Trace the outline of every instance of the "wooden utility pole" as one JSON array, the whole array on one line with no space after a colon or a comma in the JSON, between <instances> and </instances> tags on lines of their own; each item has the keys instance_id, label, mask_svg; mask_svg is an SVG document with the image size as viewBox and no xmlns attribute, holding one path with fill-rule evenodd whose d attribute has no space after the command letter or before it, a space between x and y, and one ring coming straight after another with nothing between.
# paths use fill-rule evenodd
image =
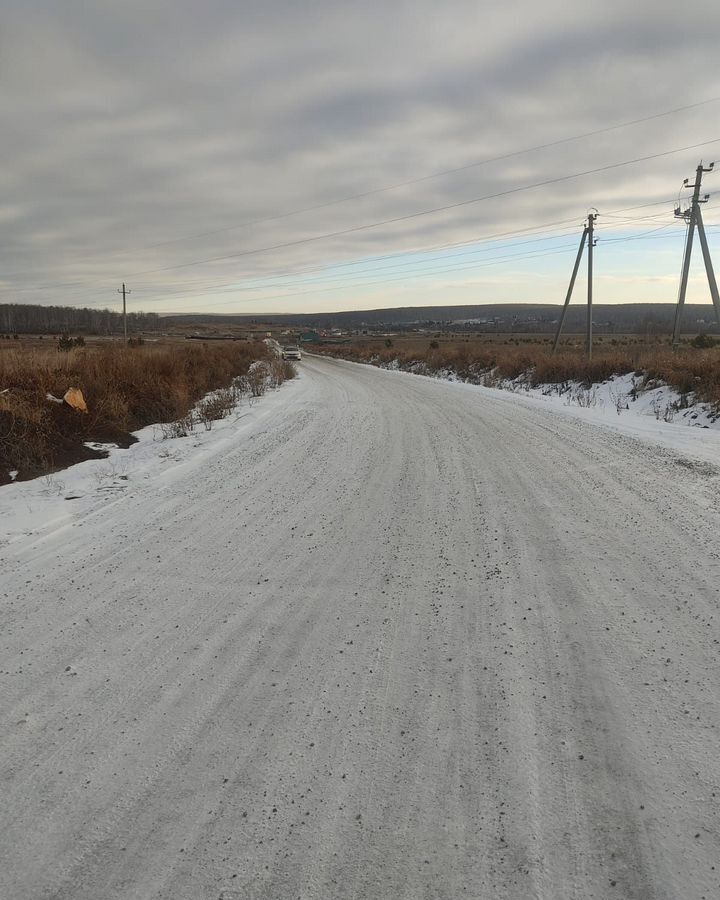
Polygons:
<instances>
[{"instance_id":1,"label":"wooden utility pole","mask_svg":"<svg viewBox=\"0 0 720 900\"><path fill-rule=\"evenodd\" d=\"M125 283L122 284L122 289L118 289L118 293L122 294L123 300L123 321L124 341L126 345L128 338L127 329L127 323L126 300L126 293L128 294L132 292L126 289Z\"/></svg>"},{"instance_id":2,"label":"wooden utility pole","mask_svg":"<svg viewBox=\"0 0 720 900\"><path fill-rule=\"evenodd\" d=\"M584 227L563 308L556 332L552 350L553 355L556 352L580 265L586 241L588 242L588 278L587 301L586 350L588 359L592 359L592 300L593 264L593 249L595 245L594 234L594 224L597 218L597 212L591 212Z\"/></svg>"},{"instance_id":3,"label":"wooden utility pole","mask_svg":"<svg viewBox=\"0 0 720 900\"><path fill-rule=\"evenodd\" d=\"M701 210L701 205L709 200L709 195L700 198L700 192L703 174L713 171L714 162L705 169L701 163L696 170L695 183L691 186L686 178L682 187L693 190L689 208L682 210L679 205L675 210L675 217L684 219L687 223L687 232L680 285L672 335L672 347L676 347L679 341L682 312L686 296L695 228L697 228L702 250L708 282L717 320L720 326L720 297L709 251Z\"/></svg>"}]
</instances>

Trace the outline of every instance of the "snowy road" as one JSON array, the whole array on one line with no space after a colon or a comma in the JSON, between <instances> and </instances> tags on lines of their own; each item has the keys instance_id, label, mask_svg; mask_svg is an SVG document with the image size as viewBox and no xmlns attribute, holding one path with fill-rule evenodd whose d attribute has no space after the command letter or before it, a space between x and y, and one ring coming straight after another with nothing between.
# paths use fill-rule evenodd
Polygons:
<instances>
[{"instance_id":1,"label":"snowy road","mask_svg":"<svg viewBox=\"0 0 720 900\"><path fill-rule=\"evenodd\" d=\"M711 900L720 896L720 469L490 392L328 360L305 359L300 380L286 386L252 429L183 465L181 476L132 481L122 498L38 535L0 546L2 750L0 761L0 896L20 900L172 900L337 900L526 900L632 900Z\"/></svg>"}]
</instances>

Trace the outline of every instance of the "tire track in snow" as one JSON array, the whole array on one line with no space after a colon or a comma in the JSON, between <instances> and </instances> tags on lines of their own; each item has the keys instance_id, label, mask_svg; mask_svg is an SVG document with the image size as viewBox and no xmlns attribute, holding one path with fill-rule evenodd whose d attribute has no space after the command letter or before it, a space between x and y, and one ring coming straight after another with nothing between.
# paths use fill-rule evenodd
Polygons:
<instances>
[{"instance_id":1,"label":"tire track in snow","mask_svg":"<svg viewBox=\"0 0 720 900\"><path fill-rule=\"evenodd\" d=\"M716 752L720 712L717 475L617 434L485 393L327 360L307 360L294 399L208 461L184 461L182 482L169 474L67 529L4 547L8 668L22 649L23 671L6 681L9 731L0 761L8 801L0 814L0 890L15 898L265 898L481 898L556 897L701 900L718 894L720 764ZM69 658L82 661L77 676L51 681ZM26 726L11 718L28 709Z\"/></svg>"}]
</instances>

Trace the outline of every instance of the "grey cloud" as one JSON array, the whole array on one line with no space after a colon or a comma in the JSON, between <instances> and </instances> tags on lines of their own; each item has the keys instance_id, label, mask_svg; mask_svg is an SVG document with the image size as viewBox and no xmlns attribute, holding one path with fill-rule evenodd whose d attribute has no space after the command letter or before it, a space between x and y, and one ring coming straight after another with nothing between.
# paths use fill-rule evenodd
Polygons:
<instances>
[{"instance_id":1,"label":"grey cloud","mask_svg":"<svg viewBox=\"0 0 720 900\"><path fill-rule=\"evenodd\" d=\"M0 264L4 286L0 301L58 302L57 295L33 286L80 282L76 301L104 305L116 281L154 268L166 270L138 278L137 291L156 296L184 285L228 283L298 267L433 244L584 214L587 205L629 206L673 192L704 152L696 152L486 204L278 251L174 269L204 257L228 255L398 216L717 136L715 106L350 202L243 228L232 227L499 154L627 120L720 93L720 83L712 75L720 12L710 3L691 3L671 16L647 2L602 4L573 11L560 4L413 3L405 4L184 2L176 3L30 3L9 10L0 42L0 76L5 87L0 105L6 163L0 170ZM216 232L189 240L175 240L202 232Z\"/></svg>"}]
</instances>

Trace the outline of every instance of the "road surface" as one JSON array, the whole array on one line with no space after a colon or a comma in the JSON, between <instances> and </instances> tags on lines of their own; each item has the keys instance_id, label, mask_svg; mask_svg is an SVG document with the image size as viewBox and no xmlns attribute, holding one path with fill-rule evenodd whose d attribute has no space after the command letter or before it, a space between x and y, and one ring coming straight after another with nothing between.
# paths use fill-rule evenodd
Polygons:
<instances>
[{"instance_id":1,"label":"road surface","mask_svg":"<svg viewBox=\"0 0 720 900\"><path fill-rule=\"evenodd\" d=\"M0 896L20 900L241 900L385 900L605 900L711 900L720 896L720 542L720 469L524 404L512 396L334 361L305 358L299 379L256 425L214 454L184 464L182 477L129 482L125 496L42 536L0 546L2 741L0 776Z\"/></svg>"}]
</instances>

